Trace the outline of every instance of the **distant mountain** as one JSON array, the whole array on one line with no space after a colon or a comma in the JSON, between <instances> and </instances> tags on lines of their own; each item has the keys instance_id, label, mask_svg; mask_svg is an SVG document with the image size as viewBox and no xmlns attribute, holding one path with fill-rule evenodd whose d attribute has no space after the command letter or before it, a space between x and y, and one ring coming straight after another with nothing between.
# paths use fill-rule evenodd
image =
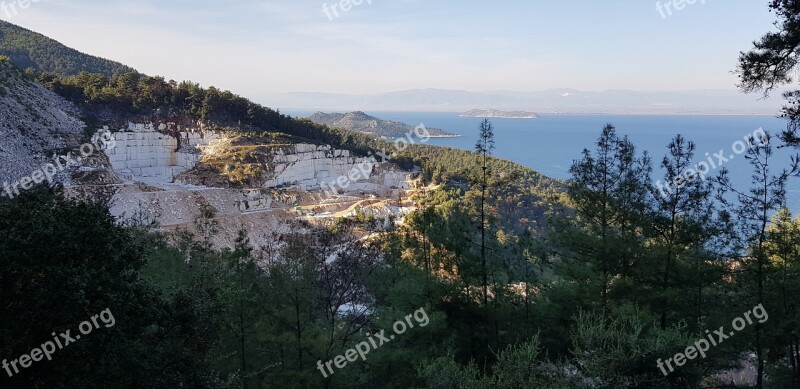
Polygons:
<instances>
[{"instance_id":1,"label":"distant mountain","mask_svg":"<svg viewBox=\"0 0 800 389\"><path fill-rule=\"evenodd\" d=\"M368 115L363 112L358 111L347 113L329 113L317 112L308 119L318 124L369 134L381 138L401 138L411 134L411 136L419 136L415 131L415 126L393 121L384 120ZM425 127L431 137L458 137L459 135L439 129Z\"/></svg>"},{"instance_id":2,"label":"distant mountain","mask_svg":"<svg viewBox=\"0 0 800 389\"><path fill-rule=\"evenodd\" d=\"M777 104L775 100L780 100L781 91L776 91L772 100L762 100L760 95L747 95L734 90L704 90L673 92L647 92L623 90L611 90L599 92L589 92L570 89L558 89L529 92L505 91L474 92L459 90L415 89L381 94L357 95L321 93L289 93L266 96L262 99L285 110L324 111L408 111L431 112L462 112L479 107L491 107L495 109L508 111L521 110L532 111L542 114L647 114L660 115L683 114L762 114L773 115L777 113Z\"/></svg>"},{"instance_id":3,"label":"distant mountain","mask_svg":"<svg viewBox=\"0 0 800 389\"><path fill-rule=\"evenodd\" d=\"M0 20L0 54L9 57L14 64L23 69L31 68L35 70L57 74L63 76L75 75L81 72L100 73L108 76L134 72L135 70L120 63L82 53L45 36L4 21Z\"/></svg>"},{"instance_id":4,"label":"distant mountain","mask_svg":"<svg viewBox=\"0 0 800 389\"><path fill-rule=\"evenodd\" d=\"M489 109L475 109L461 114L460 116L464 117L483 118L499 118L522 119L535 119L539 117L535 113L523 111L504 111Z\"/></svg>"}]
</instances>

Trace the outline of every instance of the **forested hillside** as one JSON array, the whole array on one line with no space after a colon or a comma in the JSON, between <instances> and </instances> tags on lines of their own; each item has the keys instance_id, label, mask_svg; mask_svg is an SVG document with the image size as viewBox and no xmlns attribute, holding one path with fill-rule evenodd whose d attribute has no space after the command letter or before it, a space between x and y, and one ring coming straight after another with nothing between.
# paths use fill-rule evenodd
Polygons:
<instances>
[{"instance_id":1,"label":"forested hillside","mask_svg":"<svg viewBox=\"0 0 800 389\"><path fill-rule=\"evenodd\" d=\"M454 185L464 188L477 181L478 171L471 167L477 160L477 155L459 150L415 144L398 145L357 132L317 124L307 119L293 118L234 94L214 87L204 88L195 83L167 81L163 78L131 73L109 77L99 74L82 73L78 75L65 77L37 72L29 72L30 77L81 107L86 122L96 127L102 125L120 126L131 120L146 121L157 120L193 124L200 123L209 128L222 128L236 131L260 133L283 133L318 144L327 144L352 151L363 156L385 154L393 161L406 168L421 167L427 182ZM489 157L488 163L491 170L504 173L496 179L503 183L495 186L505 212L500 221L509 228L519 231L529 222L545 223L545 211L560 205L556 195L561 184L530 169L511 162Z\"/></svg>"},{"instance_id":2,"label":"forested hillside","mask_svg":"<svg viewBox=\"0 0 800 389\"><path fill-rule=\"evenodd\" d=\"M0 19L0 55L5 55L11 58L14 64L24 69L30 69L62 75L75 75L81 72L87 72L111 75L134 72L134 69L116 62L82 53L45 36L4 21Z\"/></svg>"}]
</instances>

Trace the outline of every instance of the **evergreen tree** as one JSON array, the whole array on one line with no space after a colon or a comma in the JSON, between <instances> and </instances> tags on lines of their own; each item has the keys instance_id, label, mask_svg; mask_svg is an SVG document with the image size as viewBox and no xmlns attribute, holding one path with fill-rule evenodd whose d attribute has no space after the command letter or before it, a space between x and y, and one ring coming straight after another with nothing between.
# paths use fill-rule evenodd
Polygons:
<instances>
[{"instance_id":1,"label":"evergreen tree","mask_svg":"<svg viewBox=\"0 0 800 389\"><path fill-rule=\"evenodd\" d=\"M764 138L756 139L752 136L746 141L749 145L745 157L753 168L752 187L746 191L737 190L731 182L726 168L722 170L716 180L720 186L719 201L730 210L731 214L737 215L739 224L740 248L749 251L749 255L742 254L741 264L749 271L740 275L747 277L752 273L752 278L744 278L743 285L749 286L744 292L745 300L750 302L752 306L763 305L768 312L775 309L766 300L766 292L769 268L768 257L766 249L768 241L768 228L772 214L784 206L786 199L786 184L790 177L800 172L800 164L795 156L790 167L775 174L771 173L773 152L770 135L766 133ZM754 346L757 359L757 388L764 388L765 338L765 331L763 323L754 323L755 333ZM732 194L736 201L730 198L726 194Z\"/></svg>"},{"instance_id":2,"label":"evergreen tree","mask_svg":"<svg viewBox=\"0 0 800 389\"><path fill-rule=\"evenodd\" d=\"M646 213L650 171L648 156L637 157L632 143L626 138L619 138L614 127L609 124L603 130L594 156L589 150L584 150L582 159L574 162L570 170L572 176L569 181L568 194L577 214L574 220L568 221L555 231L556 242L562 249L558 273L567 280L589 281L585 303L597 304L605 308L610 300L612 281L618 276L629 276L633 266L642 258L641 246L643 239L641 232L642 218Z\"/></svg>"},{"instance_id":3,"label":"evergreen tree","mask_svg":"<svg viewBox=\"0 0 800 389\"><path fill-rule=\"evenodd\" d=\"M652 226L653 234L653 250L660 269L660 296L653 306L660 310L660 325L662 330L667 330L668 318L675 320L684 319L688 316L675 315L676 311L688 312L688 307L673 306L689 288L685 285L676 285L676 281L692 273L696 274L696 322L700 326L705 278L708 257L705 253L706 245L712 234L713 206L711 202L712 184L696 171L694 163L695 144L678 135L668 145L669 154L664 157L661 164L664 171L663 181L658 181L652 191L655 206Z\"/></svg>"},{"instance_id":4,"label":"evergreen tree","mask_svg":"<svg viewBox=\"0 0 800 389\"><path fill-rule=\"evenodd\" d=\"M481 238L480 248L482 277L483 299L483 304L484 308L488 308L488 281L487 277L488 273L486 254L486 206L488 183L488 173L487 159L492 153L495 147L493 126L488 119L484 119L480 126L479 138L474 149L481 155L481 167L482 175L480 183L481 190L480 201L480 225L479 227Z\"/></svg>"},{"instance_id":5,"label":"evergreen tree","mask_svg":"<svg viewBox=\"0 0 800 389\"><path fill-rule=\"evenodd\" d=\"M767 231L767 241L765 245L766 254L768 258L769 277L767 295L767 299L771 301L770 306L778 308L770 312L769 319L775 330L769 340L772 350L770 357L770 361L775 368L770 381L780 385L780 381L784 375L789 377L783 383L783 387L800 388L800 339L798 339L798 324L800 324L800 311L795 300L796 296L800 295L800 283L797 279L800 275L800 217L793 219L791 212L784 207L774 215Z\"/></svg>"},{"instance_id":6,"label":"evergreen tree","mask_svg":"<svg viewBox=\"0 0 800 389\"><path fill-rule=\"evenodd\" d=\"M779 87L793 83L793 74L797 71L800 59L800 0L770 0L769 5L770 10L774 12L778 19L775 24L779 30L767 33L754 43L754 47L749 51L740 54L737 72L740 80L740 88L745 92L761 92L766 96ZM789 102L783 109L783 115L789 122L789 126L781 137L786 143L800 148L800 136L797 131L800 127L800 89L784 93L784 98Z\"/></svg>"}]
</instances>

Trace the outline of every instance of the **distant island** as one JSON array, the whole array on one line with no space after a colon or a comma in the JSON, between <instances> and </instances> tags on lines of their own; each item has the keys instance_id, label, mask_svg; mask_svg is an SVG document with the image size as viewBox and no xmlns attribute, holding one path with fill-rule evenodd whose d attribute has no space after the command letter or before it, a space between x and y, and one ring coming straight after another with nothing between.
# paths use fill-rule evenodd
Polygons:
<instances>
[{"instance_id":1,"label":"distant island","mask_svg":"<svg viewBox=\"0 0 800 389\"><path fill-rule=\"evenodd\" d=\"M346 113L328 113L318 112L309 117L310 121L320 124L367 134L380 138L389 138L396 139L405 137L409 134L415 137L419 137L415 132L415 126L410 125L394 121L383 120L369 115L360 111ZM460 135L435 128L426 128L431 137L440 138L460 137Z\"/></svg>"},{"instance_id":2,"label":"distant island","mask_svg":"<svg viewBox=\"0 0 800 389\"><path fill-rule=\"evenodd\" d=\"M531 112L521 111L507 111L493 110L475 109L464 113L459 116L464 117L487 118L498 118L521 119L535 119L540 117L536 114Z\"/></svg>"}]
</instances>

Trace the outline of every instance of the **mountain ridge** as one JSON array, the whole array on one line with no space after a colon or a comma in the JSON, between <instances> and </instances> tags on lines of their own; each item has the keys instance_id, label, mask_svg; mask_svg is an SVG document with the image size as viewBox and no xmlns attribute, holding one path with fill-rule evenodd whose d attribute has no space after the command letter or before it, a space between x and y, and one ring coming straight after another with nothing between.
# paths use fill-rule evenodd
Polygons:
<instances>
[{"instance_id":1,"label":"mountain ridge","mask_svg":"<svg viewBox=\"0 0 800 389\"><path fill-rule=\"evenodd\" d=\"M62 76L72 76L83 72L103 74L109 76L136 72L135 69L117 62L83 53L44 35L4 21L0 19L0 55L4 55L10 58L14 64L23 69L32 69L37 71L56 74Z\"/></svg>"}]
</instances>

